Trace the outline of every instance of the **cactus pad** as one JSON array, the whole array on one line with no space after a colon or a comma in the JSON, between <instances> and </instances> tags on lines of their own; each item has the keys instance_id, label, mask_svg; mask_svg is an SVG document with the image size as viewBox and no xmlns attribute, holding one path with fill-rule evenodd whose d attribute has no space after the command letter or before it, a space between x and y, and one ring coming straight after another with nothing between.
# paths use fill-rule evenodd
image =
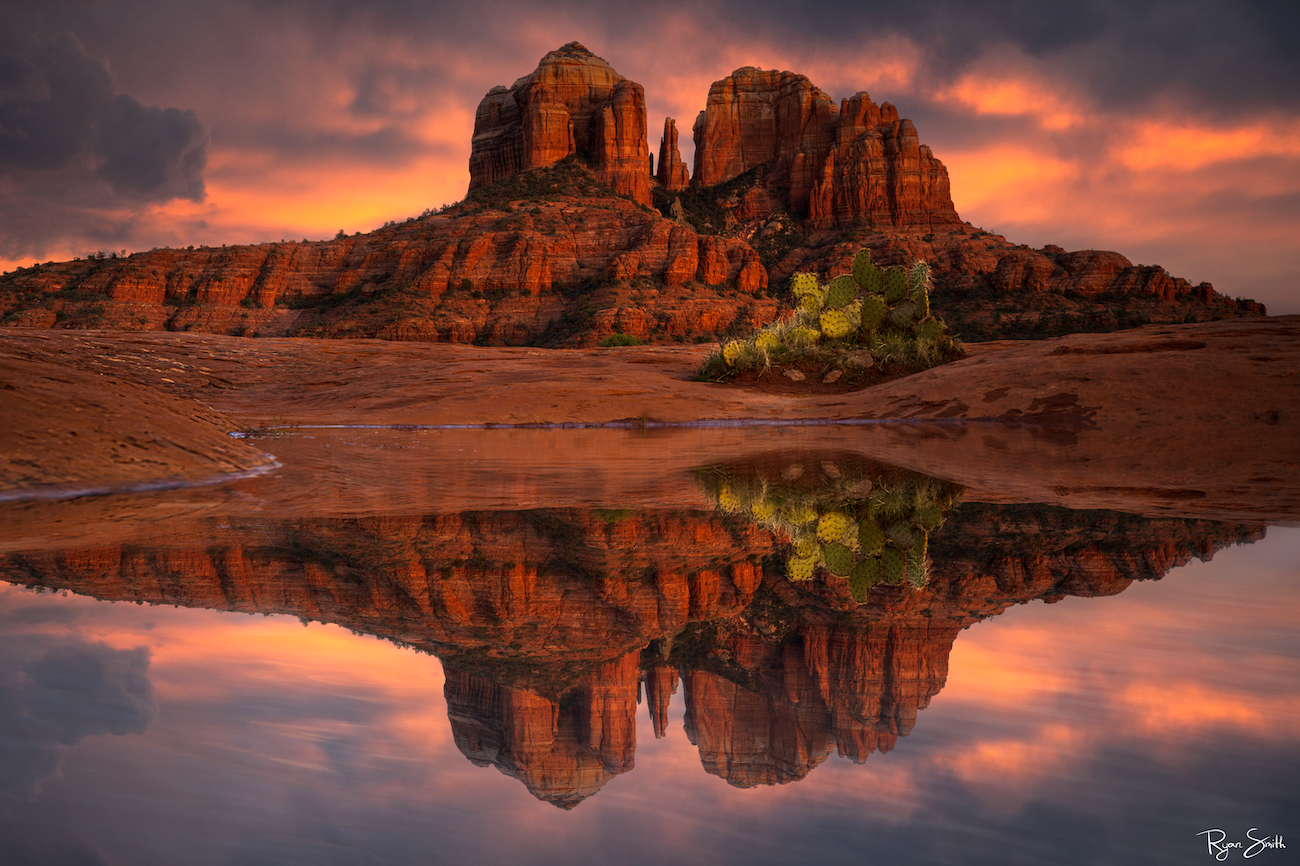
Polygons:
<instances>
[{"instance_id":1,"label":"cactus pad","mask_svg":"<svg viewBox=\"0 0 1300 866\"><path fill-rule=\"evenodd\" d=\"M854 565L854 556L848 547L838 543L831 543L822 545L821 551L822 557L828 570L834 575L844 577L849 575Z\"/></svg>"},{"instance_id":2,"label":"cactus pad","mask_svg":"<svg viewBox=\"0 0 1300 866\"><path fill-rule=\"evenodd\" d=\"M755 345L760 349L770 352L778 350L782 345L780 338L774 333L770 331L761 331L755 338Z\"/></svg>"},{"instance_id":3,"label":"cactus pad","mask_svg":"<svg viewBox=\"0 0 1300 866\"><path fill-rule=\"evenodd\" d=\"M755 502L750 510L752 516L756 521L764 522L772 519L775 515L775 507L768 500L760 500Z\"/></svg>"},{"instance_id":4,"label":"cactus pad","mask_svg":"<svg viewBox=\"0 0 1300 866\"><path fill-rule=\"evenodd\" d=\"M885 548L880 557L883 581L892 585L901 584L906 576L906 563L904 553L894 548Z\"/></svg>"},{"instance_id":5,"label":"cactus pad","mask_svg":"<svg viewBox=\"0 0 1300 866\"><path fill-rule=\"evenodd\" d=\"M857 285L863 289L867 288L866 281L868 271L874 267L871 261L871 254L870 249L863 247L855 256L852 267L852 276Z\"/></svg>"},{"instance_id":6,"label":"cactus pad","mask_svg":"<svg viewBox=\"0 0 1300 866\"><path fill-rule=\"evenodd\" d=\"M877 293L863 298L860 319L860 327L863 332L868 334L876 329L883 320L888 311L887 303Z\"/></svg>"},{"instance_id":7,"label":"cactus pad","mask_svg":"<svg viewBox=\"0 0 1300 866\"><path fill-rule=\"evenodd\" d=\"M842 339L850 335L855 330L849 317L842 310L828 310L820 315L820 323L823 333L830 339Z\"/></svg>"},{"instance_id":8,"label":"cactus pad","mask_svg":"<svg viewBox=\"0 0 1300 866\"><path fill-rule=\"evenodd\" d=\"M723 348L722 353L724 360L728 366L734 366L740 355L742 350L742 345L739 341L733 340L725 344Z\"/></svg>"},{"instance_id":9,"label":"cactus pad","mask_svg":"<svg viewBox=\"0 0 1300 866\"><path fill-rule=\"evenodd\" d=\"M818 282L816 276L811 273L797 273L792 275L790 283L792 292L797 296L801 296L812 291L816 291L818 287Z\"/></svg>"},{"instance_id":10,"label":"cactus pad","mask_svg":"<svg viewBox=\"0 0 1300 866\"><path fill-rule=\"evenodd\" d=\"M824 543L841 541L853 524L852 518L842 513L833 512L822 516L818 522L817 531L818 540Z\"/></svg>"},{"instance_id":11,"label":"cactus pad","mask_svg":"<svg viewBox=\"0 0 1300 866\"><path fill-rule=\"evenodd\" d=\"M791 580L800 581L810 580L813 575L817 562L815 558L795 557L788 559L788 566L789 576Z\"/></svg>"},{"instance_id":12,"label":"cactus pad","mask_svg":"<svg viewBox=\"0 0 1300 866\"><path fill-rule=\"evenodd\" d=\"M728 485L723 485L719 491L718 498L719 506L725 510L730 512L734 512L741 509L741 503L737 495Z\"/></svg>"},{"instance_id":13,"label":"cactus pad","mask_svg":"<svg viewBox=\"0 0 1300 866\"><path fill-rule=\"evenodd\" d=\"M791 342L797 345L810 345L816 343L820 339L821 335L820 331L805 327L795 327L786 333Z\"/></svg>"},{"instance_id":14,"label":"cactus pad","mask_svg":"<svg viewBox=\"0 0 1300 866\"><path fill-rule=\"evenodd\" d=\"M908 521L900 520L890 525L888 529L888 535L890 540L900 548L905 549L912 548L916 542L915 531Z\"/></svg>"},{"instance_id":15,"label":"cactus pad","mask_svg":"<svg viewBox=\"0 0 1300 866\"><path fill-rule=\"evenodd\" d=\"M866 601L866 597L870 590L881 578L881 561L873 558L864 560L856 565L850 573L849 578L850 589L855 601L860 604Z\"/></svg>"},{"instance_id":16,"label":"cactus pad","mask_svg":"<svg viewBox=\"0 0 1300 866\"><path fill-rule=\"evenodd\" d=\"M826 289L824 300L825 307L833 309L841 309L856 299L858 291L857 285L853 278L848 276L839 276L834 279Z\"/></svg>"},{"instance_id":17,"label":"cactus pad","mask_svg":"<svg viewBox=\"0 0 1300 866\"><path fill-rule=\"evenodd\" d=\"M884 540L884 534L880 527L872 520L865 519L859 523L859 543L862 554L869 557L879 555L883 548Z\"/></svg>"},{"instance_id":18,"label":"cactus pad","mask_svg":"<svg viewBox=\"0 0 1300 866\"><path fill-rule=\"evenodd\" d=\"M930 315L930 304L928 292L923 286L921 289L912 293L911 298L916 307L915 318L920 321Z\"/></svg>"},{"instance_id":19,"label":"cactus pad","mask_svg":"<svg viewBox=\"0 0 1300 866\"><path fill-rule=\"evenodd\" d=\"M892 304L896 303L908 294L909 288L906 273L903 268L894 265L885 273L883 287L885 299Z\"/></svg>"},{"instance_id":20,"label":"cactus pad","mask_svg":"<svg viewBox=\"0 0 1300 866\"><path fill-rule=\"evenodd\" d=\"M913 321L916 311L916 305L910 300L903 300L895 306L889 315L889 320L891 324L898 326L909 326Z\"/></svg>"},{"instance_id":21,"label":"cactus pad","mask_svg":"<svg viewBox=\"0 0 1300 866\"><path fill-rule=\"evenodd\" d=\"M935 341L940 340L943 336L943 324L935 319L927 318L918 323L913 329L918 338Z\"/></svg>"}]
</instances>

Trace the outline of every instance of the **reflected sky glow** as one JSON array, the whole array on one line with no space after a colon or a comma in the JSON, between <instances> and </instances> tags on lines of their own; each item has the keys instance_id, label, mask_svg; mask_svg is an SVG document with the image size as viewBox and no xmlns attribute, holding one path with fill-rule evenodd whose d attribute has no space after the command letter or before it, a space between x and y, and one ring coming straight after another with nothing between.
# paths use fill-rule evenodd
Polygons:
<instances>
[{"instance_id":1,"label":"reflected sky glow","mask_svg":"<svg viewBox=\"0 0 1300 866\"><path fill-rule=\"evenodd\" d=\"M1281 816L1297 814L1289 781L1300 762L1296 680L1300 641L1287 619L1298 598L1292 563L1300 560L1300 531L1274 528L1255 545L1232 548L1112 597L1016 607L957 636L945 687L893 751L858 765L833 756L798 783L741 790L705 773L682 729L682 694L674 696L667 738L654 740L645 702L638 707L636 766L568 813L532 798L518 781L469 763L451 742L440 663L434 658L335 626L271 617L104 602L4 587L0 592L5 645L34 648L8 658L1 683L21 682L35 654L73 643L149 653L148 675L157 712L141 733L92 734L59 750L59 764L31 799L4 797L0 833L17 851L50 851L56 845L135 863L200 862L393 862L417 855L438 862L524 857L535 862L659 862L714 857L724 862L791 862L815 848L827 862L855 862L865 832L882 853L910 862L999 862L978 840L989 831L1022 839L1024 858L1052 850L1067 863L1137 851L1148 862L1191 863L1200 823L1245 821L1287 835Z\"/></svg>"}]
</instances>

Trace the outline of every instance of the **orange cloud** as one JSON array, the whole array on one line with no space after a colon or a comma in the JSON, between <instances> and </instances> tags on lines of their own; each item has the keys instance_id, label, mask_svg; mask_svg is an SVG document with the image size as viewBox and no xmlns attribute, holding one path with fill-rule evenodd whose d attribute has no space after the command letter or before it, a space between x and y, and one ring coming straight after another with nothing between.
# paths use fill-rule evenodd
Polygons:
<instances>
[{"instance_id":1,"label":"orange cloud","mask_svg":"<svg viewBox=\"0 0 1300 866\"><path fill-rule=\"evenodd\" d=\"M1141 120L1123 137L1127 143L1119 147L1118 158L1123 164L1134 170L1157 168L1186 172L1221 163L1265 156L1300 158L1300 121L1286 120L1266 120L1226 129L1194 122L1187 118Z\"/></svg>"},{"instance_id":2,"label":"orange cloud","mask_svg":"<svg viewBox=\"0 0 1300 866\"><path fill-rule=\"evenodd\" d=\"M978 114L1012 116L1026 115L1035 118L1042 128L1055 131L1064 130L1085 122L1085 113L1069 98L1052 90L1038 76L993 76L970 73L963 76L953 85L936 95L939 101L953 103L969 108Z\"/></svg>"}]
</instances>

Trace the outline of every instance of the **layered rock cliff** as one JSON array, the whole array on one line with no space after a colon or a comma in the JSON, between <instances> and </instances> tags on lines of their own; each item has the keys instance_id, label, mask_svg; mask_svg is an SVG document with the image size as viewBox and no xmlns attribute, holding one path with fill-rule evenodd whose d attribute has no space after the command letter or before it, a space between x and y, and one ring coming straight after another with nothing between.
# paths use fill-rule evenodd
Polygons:
<instances>
[{"instance_id":1,"label":"layered rock cliff","mask_svg":"<svg viewBox=\"0 0 1300 866\"><path fill-rule=\"evenodd\" d=\"M756 252L740 239L706 236L613 194L570 159L548 169L527 172L473 193L459 206L371 232L324 241L190 249L161 249L121 258L77 261L26 269L0 280L0 313L9 312L10 323L31 327L109 327L130 330L191 330L250 336L376 337L392 340L518 345L531 343L591 345L617 331L643 339L689 340L772 320L779 306L764 294L768 278Z\"/></svg>"},{"instance_id":2,"label":"layered rock cliff","mask_svg":"<svg viewBox=\"0 0 1300 866\"><path fill-rule=\"evenodd\" d=\"M549 166L574 153L586 153L591 160L597 177L616 191L648 206L651 202L644 89L641 85L626 79L576 41L544 55L536 70L508 87L493 87L477 107L471 153L469 189L474 190L527 170Z\"/></svg>"}]
</instances>

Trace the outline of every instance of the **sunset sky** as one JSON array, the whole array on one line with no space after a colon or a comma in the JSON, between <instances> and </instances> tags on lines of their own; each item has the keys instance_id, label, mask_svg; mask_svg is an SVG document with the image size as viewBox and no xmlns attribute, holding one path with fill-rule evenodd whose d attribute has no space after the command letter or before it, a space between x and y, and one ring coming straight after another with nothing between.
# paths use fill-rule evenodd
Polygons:
<instances>
[{"instance_id":1,"label":"sunset sky","mask_svg":"<svg viewBox=\"0 0 1300 866\"><path fill-rule=\"evenodd\" d=\"M711 83L744 64L800 72L837 100L861 90L898 106L949 169L954 201L962 218L1024 244L1119 250L1137 263L1164 265L1172 274L1263 301L1272 313L1300 313L1300 6L1278 2L1091 2L1069 9L1016 1L917 4L857 2L775 3L763 0L641 4L487 2L249 0L234 2L50 0L41 4L0 0L0 269L93 251L324 237L373 228L464 197L474 110L487 89L528 74L546 52L576 39L645 88L653 152L665 115L678 120L686 163L692 164L689 130Z\"/></svg>"}]
</instances>

